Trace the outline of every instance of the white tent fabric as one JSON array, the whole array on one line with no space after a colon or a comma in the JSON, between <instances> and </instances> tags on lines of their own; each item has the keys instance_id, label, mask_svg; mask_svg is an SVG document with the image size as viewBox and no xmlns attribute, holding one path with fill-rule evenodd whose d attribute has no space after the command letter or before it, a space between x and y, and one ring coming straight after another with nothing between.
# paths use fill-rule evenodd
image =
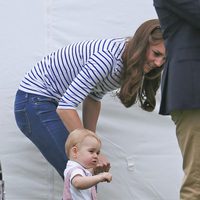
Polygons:
<instances>
[{"instance_id":1,"label":"white tent fabric","mask_svg":"<svg viewBox=\"0 0 200 200\"><path fill-rule=\"evenodd\" d=\"M58 48L75 41L90 39L126 36L132 35L140 24L145 20L156 17L152 1L130 0L119 1L109 0L89 0L85 1L79 0L36 0L32 1L22 0L1 0L0 5L0 65L1 69L0 78L1 83L0 88L0 126L1 130L0 137L0 160L3 170L3 177L5 181L6 200L61 200L62 194L63 182L56 172L45 160L33 144L20 132L15 123L13 111L13 104L15 93L24 74L28 70L45 55ZM176 139L174 126L169 117L158 116L158 112L160 93L157 97L158 102L156 110L151 113L144 112L137 106L127 109L122 106L117 99L111 94L105 97L102 102L102 109L97 131L103 142L103 152L110 160L112 167L113 181L109 184L101 182L98 186L98 200L177 200L182 176L181 164L182 160Z\"/></svg>"}]
</instances>

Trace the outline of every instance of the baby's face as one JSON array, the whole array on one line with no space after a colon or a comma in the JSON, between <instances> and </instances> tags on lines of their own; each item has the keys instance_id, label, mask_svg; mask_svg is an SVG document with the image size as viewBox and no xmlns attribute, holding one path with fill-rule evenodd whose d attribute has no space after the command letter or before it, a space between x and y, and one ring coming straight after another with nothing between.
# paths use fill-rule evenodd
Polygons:
<instances>
[{"instance_id":1,"label":"baby's face","mask_svg":"<svg viewBox=\"0 0 200 200\"><path fill-rule=\"evenodd\" d=\"M98 159L100 151L101 145L98 140L94 137L88 136L82 142L78 149L77 156L77 160L83 167L87 168L87 169L96 167L96 166L98 163Z\"/></svg>"}]
</instances>

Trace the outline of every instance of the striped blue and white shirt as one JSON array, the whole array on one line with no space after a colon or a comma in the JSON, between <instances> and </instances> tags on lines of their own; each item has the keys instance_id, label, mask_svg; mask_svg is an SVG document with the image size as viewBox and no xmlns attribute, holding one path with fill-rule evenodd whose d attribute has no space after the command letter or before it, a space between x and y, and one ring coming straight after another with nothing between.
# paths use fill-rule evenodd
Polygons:
<instances>
[{"instance_id":1,"label":"striped blue and white shirt","mask_svg":"<svg viewBox=\"0 0 200 200\"><path fill-rule=\"evenodd\" d=\"M121 56L124 50L126 38L119 38L117 39L106 39L86 41L72 44L58 50L43 58L43 60L35 65L25 76L21 82L19 88L21 90L30 93L38 94L56 99L59 103L58 107L64 109L68 108L74 109L84 100L87 95L96 100L100 101L107 92L120 88L120 77L123 65Z\"/></svg>"}]
</instances>

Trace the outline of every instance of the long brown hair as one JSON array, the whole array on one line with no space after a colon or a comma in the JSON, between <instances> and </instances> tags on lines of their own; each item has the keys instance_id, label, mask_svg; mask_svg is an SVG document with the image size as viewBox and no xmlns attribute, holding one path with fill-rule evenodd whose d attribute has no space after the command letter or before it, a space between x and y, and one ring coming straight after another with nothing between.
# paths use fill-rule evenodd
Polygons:
<instances>
[{"instance_id":1,"label":"long brown hair","mask_svg":"<svg viewBox=\"0 0 200 200\"><path fill-rule=\"evenodd\" d=\"M163 39L160 27L159 20L157 19L152 19L143 23L136 31L133 37L128 40L124 51L122 56L123 64L123 70L121 78L121 87L117 95L125 107L129 107L136 103L139 98L141 108L147 111L153 111L155 107L156 103L155 96L160 84L161 75L162 67L153 69L149 73L145 74L143 69L146 58L146 52L150 45L150 43L154 45L160 43Z\"/></svg>"}]
</instances>

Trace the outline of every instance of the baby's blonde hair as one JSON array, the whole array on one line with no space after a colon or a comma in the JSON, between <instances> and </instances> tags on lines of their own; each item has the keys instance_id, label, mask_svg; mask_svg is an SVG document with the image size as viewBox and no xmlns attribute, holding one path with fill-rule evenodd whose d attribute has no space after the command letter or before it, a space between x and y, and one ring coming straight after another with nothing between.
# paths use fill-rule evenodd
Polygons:
<instances>
[{"instance_id":1,"label":"baby's blonde hair","mask_svg":"<svg viewBox=\"0 0 200 200\"><path fill-rule=\"evenodd\" d=\"M66 141L65 146L65 151L68 158L70 157L70 151L72 148L73 147L81 144L86 137L94 137L101 145L101 141L97 135L93 132L87 129L76 129L70 133Z\"/></svg>"}]
</instances>

